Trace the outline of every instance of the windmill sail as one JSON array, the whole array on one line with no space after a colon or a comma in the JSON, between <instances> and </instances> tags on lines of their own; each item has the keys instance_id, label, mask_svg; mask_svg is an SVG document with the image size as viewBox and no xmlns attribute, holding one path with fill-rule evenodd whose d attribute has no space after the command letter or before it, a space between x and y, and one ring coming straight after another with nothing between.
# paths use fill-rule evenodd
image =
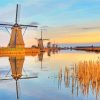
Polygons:
<instances>
[{"instance_id":1,"label":"windmill sail","mask_svg":"<svg viewBox=\"0 0 100 100\"><path fill-rule=\"evenodd\" d=\"M15 24L17 24L18 20L18 5L17 3L16 9L16 13Z\"/></svg>"}]
</instances>

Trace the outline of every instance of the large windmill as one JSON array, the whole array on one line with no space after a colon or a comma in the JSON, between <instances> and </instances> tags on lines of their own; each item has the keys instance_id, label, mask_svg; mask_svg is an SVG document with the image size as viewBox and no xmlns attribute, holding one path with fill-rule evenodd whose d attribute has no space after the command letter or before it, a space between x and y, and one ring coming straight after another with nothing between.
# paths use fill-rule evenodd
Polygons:
<instances>
[{"instance_id":1,"label":"large windmill","mask_svg":"<svg viewBox=\"0 0 100 100\"><path fill-rule=\"evenodd\" d=\"M26 25L20 24L18 23L18 19L19 7L17 3L16 10L16 15L15 20L15 24L0 24L1 27L5 27L7 30L8 31L7 27L11 28L11 35L10 40L8 46L8 47L13 48L24 48L25 46L23 38L22 29L25 28L25 30L29 27L37 27L37 25Z\"/></svg>"},{"instance_id":2,"label":"large windmill","mask_svg":"<svg viewBox=\"0 0 100 100\"><path fill-rule=\"evenodd\" d=\"M38 42L38 47L42 53L44 50L43 40L44 42L45 40L48 41L50 39L43 39L43 30L45 29L41 29L41 37L39 38L35 38Z\"/></svg>"}]
</instances>

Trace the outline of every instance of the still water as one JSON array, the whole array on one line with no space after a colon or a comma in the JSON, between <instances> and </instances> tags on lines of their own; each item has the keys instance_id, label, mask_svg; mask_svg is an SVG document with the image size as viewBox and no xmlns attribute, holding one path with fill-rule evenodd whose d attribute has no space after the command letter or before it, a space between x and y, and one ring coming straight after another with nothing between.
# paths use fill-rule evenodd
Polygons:
<instances>
[{"instance_id":1,"label":"still water","mask_svg":"<svg viewBox=\"0 0 100 100\"><path fill-rule=\"evenodd\" d=\"M98 52L98 54L90 52L76 51L61 51L57 53L52 53L48 55L47 53L42 53L35 56L31 56L5 57L0 57L0 100L100 100L100 58L99 60L100 55Z\"/></svg>"}]
</instances>

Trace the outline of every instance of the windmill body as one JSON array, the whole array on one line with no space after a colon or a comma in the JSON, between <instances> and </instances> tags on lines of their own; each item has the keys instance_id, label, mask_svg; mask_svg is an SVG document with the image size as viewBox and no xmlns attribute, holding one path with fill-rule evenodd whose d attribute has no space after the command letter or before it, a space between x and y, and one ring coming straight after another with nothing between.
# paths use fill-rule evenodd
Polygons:
<instances>
[{"instance_id":1,"label":"windmill body","mask_svg":"<svg viewBox=\"0 0 100 100\"><path fill-rule=\"evenodd\" d=\"M15 48L24 48L25 46L22 34L22 28L19 26L13 26L12 29L10 40L8 46L8 47Z\"/></svg>"},{"instance_id":2,"label":"windmill body","mask_svg":"<svg viewBox=\"0 0 100 100\"><path fill-rule=\"evenodd\" d=\"M43 40L44 39L38 39L38 48L39 46L40 50L43 50L44 49Z\"/></svg>"}]
</instances>

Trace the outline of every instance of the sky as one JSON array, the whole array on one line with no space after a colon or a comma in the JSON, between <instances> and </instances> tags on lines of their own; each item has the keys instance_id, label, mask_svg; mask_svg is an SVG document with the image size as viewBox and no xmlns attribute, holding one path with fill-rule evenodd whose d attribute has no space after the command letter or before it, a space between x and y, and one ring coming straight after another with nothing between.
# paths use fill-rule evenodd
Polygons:
<instances>
[{"instance_id":1,"label":"sky","mask_svg":"<svg viewBox=\"0 0 100 100\"><path fill-rule=\"evenodd\" d=\"M21 23L26 24L30 24L34 22L38 23L39 27L38 29L28 29L23 37L25 42L25 45L28 46L36 45L37 43L37 41L33 38L39 38L40 36L40 27L45 26L49 26L43 32L44 39L45 38L49 38L51 42L61 43L65 43L69 44L74 43L78 44L81 43L91 43L91 44L100 42L100 0L3 0L1 1L0 2L0 23L14 23L15 21L15 15L16 5L17 3L20 5L19 18L18 22ZM0 28L0 46L7 46L7 45L9 42L10 36L4 28ZM11 29L8 30L11 32Z\"/></svg>"}]
</instances>

